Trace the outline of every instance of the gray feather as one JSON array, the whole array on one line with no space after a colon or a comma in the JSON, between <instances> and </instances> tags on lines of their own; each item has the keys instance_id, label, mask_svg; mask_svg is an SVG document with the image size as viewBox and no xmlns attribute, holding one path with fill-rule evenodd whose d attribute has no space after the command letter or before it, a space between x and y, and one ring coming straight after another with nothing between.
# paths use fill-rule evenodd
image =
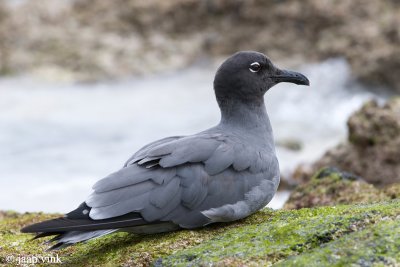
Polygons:
<instances>
[{"instance_id":1,"label":"gray feather","mask_svg":"<svg viewBox=\"0 0 400 267\"><path fill-rule=\"evenodd\" d=\"M251 163L254 153L255 152L245 147L243 146L245 145L237 145L235 148L235 155L233 163L233 168L237 171L239 172L244 170L250 167L251 165Z\"/></svg>"},{"instance_id":2,"label":"gray feather","mask_svg":"<svg viewBox=\"0 0 400 267\"><path fill-rule=\"evenodd\" d=\"M160 165L163 167L168 167L180 165L187 162L201 162L207 160L211 155L217 148L219 144L219 142L213 139L205 138L200 137L195 139L193 137L191 140L184 140L187 141L179 146L168 155L164 157L160 160ZM191 143L186 144L189 141Z\"/></svg>"},{"instance_id":3,"label":"gray feather","mask_svg":"<svg viewBox=\"0 0 400 267\"><path fill-rule=\"evenodd\" d=\"M143 211L144 207L148 205L150 192L148 192L129 199L127 199L111 205L100 207L95 207L91 209L89 214L90 218L97 220L101 219L105 219L120 216L134 211L137 212Z\"/></svg>"},{"instance_id":4,"label":"gray feather","mask_svg":"<svg viewBox=\"0 0 400 267\"><path fill-rule=\"evenodd\" d=\"M88 231L89 232L81 231L70 231L59 235L52 239L52 241L56 241L56 244L52 246L49 250L58 250L72 245L77 243L82 242L100 237L114 232L118 230L116 229L108 229L110 230L106 230Z\"/></svg>"},{"instance_id":5,"label":"gray feather","mask_svg":"<svg viewBox=\"0 0 400 267\"><path fill-rule=\"evenodd\" d=\"M153 142L146 145L139 150L132 156L128 159L124 165L124 167L125 167L134 163L135 163L141 159L145 158L148 150L160 144L165 143L182 138L184 137L182 136L174 136L170 137L167 137Z\"/></svg>"},{"instance_id":6,"label":"gray feather","mask_svg":"<svg viewBox=\"0 0 400 267\"><path fill-rule=\"evenodd\" d=\"M159 159L161 157L146 157L137 162L139 164L137 165L142 165L148 162L154 161Z\"/></svg>"},{"instance_id":7,"label":"gray feather","mask_svg":"<svg viewBox=\"0 0 400 267\"><path fill-rule=\"evenodd\" d=\"M183 187L182 198L182 205L189 208L194 209L202 203L206 197L208 193L208 185L210 176L205 172L204 167L200 164L192 164L194 165L180 167L177 171L178 176L181 177L181 187Z\"/></svg>"},{"instance_id":8,"label":"gray feather","mask_svg":"<svg viewBox=\"0 0 400 267\"><path fill-rule=\"evenodd\" d=\"M214 175L220 172L221 172L227 168L233 163L234 157L234 152L233 148L229 144L223 143L221 143L215 151L210 158L205 161L205 169L210 175Z\"/></svg>"},{"instance_id":9,"label":"gray feather","mask_svg":"<svg viewBox=\"0 0 400 267\"><path fill-rule=\"evenodd\" d=\"M148 205L141 213L141 214L145 220L150 221L154 221L158 220L165 221L164 217L178 207L181 200L181 189L179 189L174 195L170 195L173 197L162 207L164 208L157 208L156 206L152 205Z\"/></svg>"},{"instance_id":10,"label":"gray feather","mask_svg":"<svg viewBox=\"0 0 400 267\"><path fill-rule=\"evenodd\" d=\"M112 190L99 193L94 192L85 200L86 204L90 206L95 208L112 205L127 199L136 197L149 191L154 188L156 184L152 181L147 181L141 182L134 185L124 187Z\"/></svg>"},{"instance_id":11,"label":"gray feather","mask_svg":"<svg viewBox=\"0 0 400 267\"><path fill-rule=\"evenodd\" d=\"M149 169L141 167L135 164L136 165L130 165L100 180L94 184L93 189L97 192L103 192L112 190L124 187L142 182L150 179L159 184L163 183L164 181L168 181L174 177L177 171L173 168L165 170L161 169Z\"/></svg>"},{"instance_id":12,"label":"gray feather","mask_svg":"<svg viewBox=\"0 0 400 267\"><path fill-rule=\"evenodd\" d=\"M171 199L177 194L180 189L180 180L178 177L174 177L169 183L165 183L162 185L157 187L153 190L151 191L150 198L150 203L157 207L161 209L166 206Z\"/></svg>"}]
</instances>

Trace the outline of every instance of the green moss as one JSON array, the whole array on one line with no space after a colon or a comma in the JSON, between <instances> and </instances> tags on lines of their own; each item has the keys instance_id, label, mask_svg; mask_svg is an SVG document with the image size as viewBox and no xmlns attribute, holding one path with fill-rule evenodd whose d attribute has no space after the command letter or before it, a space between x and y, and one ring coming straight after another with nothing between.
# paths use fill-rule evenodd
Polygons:
<instances>
[{"instance_id":1,"label":"green moss","mask_svg":"<svg viewBox=\"0 0 400 267\"><path fill-rule=\"evenodd\" d=\"M324 266L347 266L352 264L362 266L397 266L400 262L400 220L387 219L377 224L368 227L361 231L350 234L311 251L298 256L290 257L286 260L276 265L278 266L309 266L313 265Z\"/></svg>"},{"instance_id":2,"label":"green moss","mask_svg":"<svg viewBox=\"0 0 400 267\"><path fill-rule=\"evenodd\" d=\"M394 230L398 223L393 219L400 216L400 199L386 202L358 205L345 205L334 207L322 207L310 209L276 211L265 209L243 220L234 223L214 225L197 230L186 230L163 234L142 236L123 233L117 233L58 251L46 252L48 245L42 240L30 240L32 235L19 233L19 229L24 225L58 216L57 214L28 213L22 214L8 212L0 214L0 264L5 264L9 255L16 257L37 255L50 256L59 256L65 266L144 266L155 265L161 266L182 265L206 265L211 264L236 266L244 263L250 266L265 265L286 261L290 264L297 261L302 263L309 259L317 259L321 262L325 262L323 257L324 251L337 250L340 255L340 246L345 243L349 249L343 248L343 254L347 250L355 252L348 262L355 262L359 259L368 262L377 262L380 258L369 257L369 244L384 244L390 239L399 240ZM398 244L390 242L387 252L380 250L379 254L385 261L400 262L392 252ZM362 246L367 254L357 254L357 246ZM46 264L38 264L34 266L46 266ZM353 243L346 241L355 239ZM346 261L345 256L341 260Z\"/></svg>"},{"instance_id":3,"label":"green moss","mask_svg":"<svg viewBox=\"0 0 400 267\"><path fill-rule=\"evenodd\" d=\"M176 266L220 264L224 265L232 263L237 264L255 264L270 265L293 255L298 255L309 252L323 244L328 244L371 225L380 225L383 220L394 218L400 214L400 200L378 204L326 207L288 211L283 210L274 212L266 211L259 212L257 216L264 216L264 220L260 223L244 226L239 226L226 232L222 235L195 247L174 254L164 259L162 263L168 266L172 265ZM386 232L388 236L392 232Z\"/></svg>"},{"instance_id":4,"label":"green moss","mask_svg":"<svg viewBox=\"0 0 400 267\"><path fill-rule=\"evenodd\" d=\"M117 233L97 239L58 251L46 252L49 247L45 242L51 238L45 238L38 240L31 240L33 235L20 233L19 229L26 225L40 221L60 216L56 214L30 213L20 214L13 212L4 212L0 214L0 244L5 244L0 249L0 265L6 262L6 257L10 255L14 256L14 258L33 255L48 256L54 256L58 255L66 266L115 266L128 264L134 266L146 266L160 258L172 254L176 251L195 246L212 238L213 237L239 225L252 224L262 217L256 216L248 218L244 221L240 221L226 224L217 224L201 229L193 231L189 230L185 230L162 234L152 235L137 235L125 233ZM34 266L42 266L40 263Z\"/></svg>"}]
</instances>

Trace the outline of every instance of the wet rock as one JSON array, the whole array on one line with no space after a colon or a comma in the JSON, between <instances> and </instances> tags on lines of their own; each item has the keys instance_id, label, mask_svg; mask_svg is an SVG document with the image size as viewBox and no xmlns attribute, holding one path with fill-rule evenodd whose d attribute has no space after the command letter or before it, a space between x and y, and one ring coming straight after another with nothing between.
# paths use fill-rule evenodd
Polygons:
<instances>
[{"instance_id":1,"label":"wet rock","mask_svg":"<svg viewBox=\"0 0 400 267\"><path fill-rule=\"evenodd\" d=\"M291 194L284 207L286 209L297 209L301 208L332 205L358 203L368 203L392 199L393 197L384 191L374 187L373 185L367 183L358 176L350 173L341 171L335 168L323 168L312 177L310 181L298 186Z\"/></svg>"},{"instance_id":2,"label":"wet rock","mask_svg":"<svg viewBox=\"0 0 400 267\"><path fill-rule=\"evenodd\" d=\"M381 106L375 101L368 102L358 111L351 116L348 121L348 131L349 129L348 141L326 152L324 156L309 167L299 167L294 174L294 179L300 183L306 181L311 174L317 170L325 166L331 166L351 172L362 177L368 182L380 186L400 182L400 98L398 97L388 101L385 105Z\"/></svg>"}]
</instances>

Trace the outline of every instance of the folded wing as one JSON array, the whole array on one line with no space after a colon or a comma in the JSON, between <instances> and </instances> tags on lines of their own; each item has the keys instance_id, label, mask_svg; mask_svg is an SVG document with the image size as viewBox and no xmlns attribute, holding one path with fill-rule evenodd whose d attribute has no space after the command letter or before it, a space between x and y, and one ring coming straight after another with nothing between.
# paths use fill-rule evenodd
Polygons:
<instances>
[{"instance_id":1,"label":"folded wing","mask_svg":"<svg viewBox=\"0 0 400 267\"><path fill-rule=\"evenodd\" d=\"M217 207L220 205L233 203L239 201L253 187L261 182L263 170L268 169L268 161L259 153L251 152L252 148L246 148L239 140L231 136L228 137L218 133L209 134L205 133L186 137L171 137L153 143L143 148L130 158L122 169L97 182L93 187L94 193L85 201L91 208L89 216L97 221L123 215L132 212L138 212L147 222L162 221L172 221L181 225L196 227L209 222L205 216L201 217L201 210ZM198 223L191 225L183 222L188 217L197 217Z\"/></svg>"}]
</instances>

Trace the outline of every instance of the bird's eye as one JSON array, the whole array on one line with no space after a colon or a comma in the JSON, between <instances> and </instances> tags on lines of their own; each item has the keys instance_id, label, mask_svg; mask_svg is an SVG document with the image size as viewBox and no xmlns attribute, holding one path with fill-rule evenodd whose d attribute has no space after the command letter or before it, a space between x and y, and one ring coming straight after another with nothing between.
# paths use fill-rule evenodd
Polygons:
<instances>
[{"instance_id":1,"label":"bird's eye","mask_svg":"<svg viewBox=\"0 0 400 267\"><path fill-rule=\"evenodd\" d=\"M260 63L256 62L254 62L250 64L249 70L252 72L258 72L261 68L261 67Z\"/></svg>"}]
</instances>

